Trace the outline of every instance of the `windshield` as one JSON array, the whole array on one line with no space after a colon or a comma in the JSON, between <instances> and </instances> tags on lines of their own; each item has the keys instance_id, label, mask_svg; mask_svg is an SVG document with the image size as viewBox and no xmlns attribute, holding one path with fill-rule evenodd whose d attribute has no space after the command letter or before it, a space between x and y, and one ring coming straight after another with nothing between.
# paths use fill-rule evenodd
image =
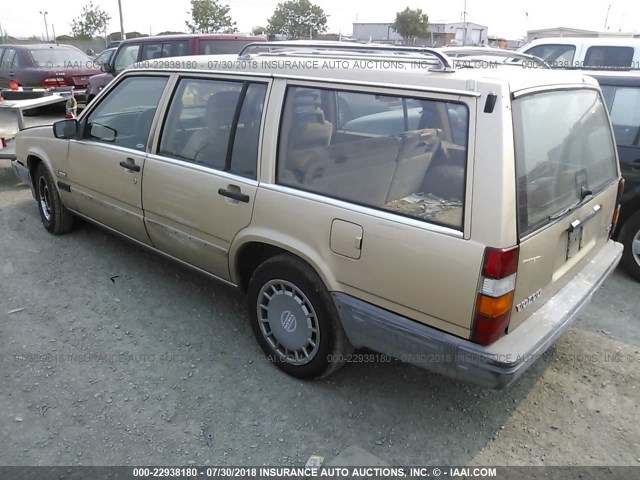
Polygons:
<instances>
[{"instance_id":1,"label":"windshield","mask_svg":"<svg viewBox=\"0 0 640 480\"><path fill-rule=\"evenodd\" d=\"M597 193L617 177L615 147L607 114L599 93L595 90L567 90L528 95L514 102L514 118L518 198L519 228L521 237L549 222L568 208L578 203L589 195Z\"/></svg>"},{"instance_id":2,"label":"windshield","mask_svg":"<svg viewBox=\"0 0 640 480\"><path fill-rule=\"evenodd\" d=\"M52 68L56 67L61 68L69 68L88 65L91 61L89 57L77 50L69 48L45 48L41 49L29 49L36 68Z\"/></svg>"}]
</instances>

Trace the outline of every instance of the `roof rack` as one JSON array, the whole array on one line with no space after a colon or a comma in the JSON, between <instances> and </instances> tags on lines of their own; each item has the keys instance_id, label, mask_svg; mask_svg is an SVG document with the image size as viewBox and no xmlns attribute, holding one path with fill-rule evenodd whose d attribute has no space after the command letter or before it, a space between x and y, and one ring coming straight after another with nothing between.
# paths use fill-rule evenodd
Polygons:
<instances>
[{"instance_id":1,"label":"roof rack","mask_svg":"<svg viewBox=\"0 0 640 480\"><path fill-rule=\"evenodd\" d=\"M437 61L439 65L430 70L444 72L451 72L455 70L448 56L435 48L421 47L389 46L390 45L356 43L348 42L335 42L327 41L323 42L311 41L274 41L272 42L257 42L248 44L240 51L239 56L241 58L250 56L249 50L256 48L262 49L267 48L271 50L266 54L282 53L280 54L308 52L316 55L334 52L361 53L371 54L375 56L376 53L383 53L395 55L403 55L416 54L420 56L428 55L434 57Z\"/></svg>"},{"instance_id":2,"label":"roof rack","mask_svg":"<svg viewBox=\"0 0 640 480\"><path fill-rule=\"evenodd\" d=\"M454 57L454 65L456 58L471 60L477 59L479 57L485 57L490 56L501 57L505 59L504 65L510 65L510 63L505 61L510 58L522 60L528 60L534 62L547 69L551 69L547 62L536 56L528 54L516 52L511 50L489 47L484 47L463 46L459 47L445 47L440 50L450 57ZM513 63L513 65L522 65L519 63Z\"/></svg>"}]
</instances>

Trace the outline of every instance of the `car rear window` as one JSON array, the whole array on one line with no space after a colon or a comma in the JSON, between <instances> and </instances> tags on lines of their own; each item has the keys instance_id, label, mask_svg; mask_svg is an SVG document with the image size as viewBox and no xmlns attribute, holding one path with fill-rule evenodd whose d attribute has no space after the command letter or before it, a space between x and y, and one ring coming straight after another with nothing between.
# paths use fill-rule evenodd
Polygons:
<instances>
[{"instance_id":1,"label":"car rear window","mask_svg":"<svg viewBox=\"0 0 640 480\"><path fill-rule=\"evenodd\" d=\"M634 47L604 46L593 46L588 48L585 56L584 65L585 67L596 68L620 68L629 69L632 64L634 53Z\"/></svg>"},{"instance_id":2,"label":"car rear window","mask_svg":"<svg viewBox=\"0 0 640 480\"><path fill-rule=\"evenodd\" d=\"M616 144L623 146L636 146L640 145L640 87L602 86L603 94L610 112L611 119L614 129Z\"/></svg>"},{"instance_id":3,"label":"car rear window","mask_svg":"<svg viewBox=\"0 0 640 480\"><path fill-rule=\"evenodd\" d=\"M77 68L86 66L91 62L90 58L81 52L74 49L66 48L45 48L43 49L30 49L31 55L37 68Z\"/></svg>"},{"instance_id":4,"label":"car rear window","mask_svg":"<svg viewBox=\"0 0 640 480\"><path fill-rule=\"evenodd\" d=\"M514 101L514 118L518 216L519 232L522 237L551 221L568 208L575 205L591 192L596 194L617 177L615 147L606 110L597 90L584 89L547 92L528 95Z\"/></svg>"}]
</instances>

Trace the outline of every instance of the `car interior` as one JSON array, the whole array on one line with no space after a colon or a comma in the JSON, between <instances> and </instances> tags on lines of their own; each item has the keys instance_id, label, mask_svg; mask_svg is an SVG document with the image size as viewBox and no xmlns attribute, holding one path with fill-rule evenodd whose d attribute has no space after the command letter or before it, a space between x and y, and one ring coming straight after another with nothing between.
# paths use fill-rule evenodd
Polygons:
<instances>
[{"instance_id":1,"label":"car interior","mask_svg":"<svg viewBox=\"0 0 640 480\"><path fill-rule=\"evenodd\" d=\"M466 158L467 110L463 105L455 105L452 109L447 102L393 98L358 93L349 109L351 118L356 111L377 112L350 119L339 126L338 111L341 106L335 91L295 87L289 89L285 103L281 128L278 164L278 183L377 208L389 210L406 215L460 228L464 195L464 175ZM366 100L383 105L377 109L364 106ZM454 143L452 132L457 129L455 137L461 144Z\"/></svg>"}]
</instances>

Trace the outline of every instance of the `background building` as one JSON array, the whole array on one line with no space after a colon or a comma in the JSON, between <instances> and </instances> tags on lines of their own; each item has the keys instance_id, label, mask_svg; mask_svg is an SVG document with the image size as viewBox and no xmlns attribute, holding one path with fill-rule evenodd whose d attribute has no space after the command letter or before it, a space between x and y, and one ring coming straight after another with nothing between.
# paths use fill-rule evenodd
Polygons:
<instances>
[{"instance_id":1,"label":"background building","mask_svg":"<svg viewBox=\"0 0 640 480\"><path fill-rule=\"evenodd\" d=\"M425 38L419 38L415 41L418 45L441 46L453 44L456 45L488 45L488 27L478 24L470 22L455 22L453 23L430 23L428 36ZM353 23L353 39L366 42L393 43L402 43L403 39L393 28L393 23L390 22L386 23Z\"/></svg>"},{"instance_id":2,"label":"background building","mask_svg":"<svg viewBox=\"0 0 640 480\"><path fill-rule=\"evenodd\" d=\"M640 32L623 32L601 31L587 30L564 27L554 27L556 28L551 28L531 30L527 31L527 42L542 38L557 37L589 37L593 38L598 37L640 37Z\"/></svg>"}]
</instances>

